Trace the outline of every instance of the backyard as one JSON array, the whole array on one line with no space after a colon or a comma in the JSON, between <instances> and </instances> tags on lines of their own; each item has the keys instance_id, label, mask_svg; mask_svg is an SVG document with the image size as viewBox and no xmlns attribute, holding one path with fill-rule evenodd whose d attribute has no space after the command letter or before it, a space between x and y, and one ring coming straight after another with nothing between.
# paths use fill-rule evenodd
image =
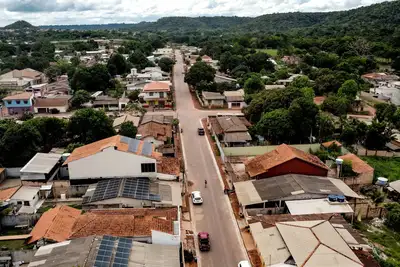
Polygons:
<instances>
[{"instance_id":1,"label":"backyard","mask_svg":"<svg viewBox=\"0 0 400 267\"><path fill-rule=\"evenodd\" d=\"M273 57L277 56L278 52L278 50L276 49L256 49L257 52L261 52L266 53L269 55Z\"/></svg>"},{"instance_id":2,"label":"backyard","mask_svg":"<svg viewBox=\"0 0 400 267\"><path fill-rule=\"evenodd\" d=\"M369 164L375 169L375 178L380 177L384 177L389 179L389 181L393 181L398 180L400 179L400 158L392 157L368 157L362 156L361 158Z\"/></svg>"}]
</instances>

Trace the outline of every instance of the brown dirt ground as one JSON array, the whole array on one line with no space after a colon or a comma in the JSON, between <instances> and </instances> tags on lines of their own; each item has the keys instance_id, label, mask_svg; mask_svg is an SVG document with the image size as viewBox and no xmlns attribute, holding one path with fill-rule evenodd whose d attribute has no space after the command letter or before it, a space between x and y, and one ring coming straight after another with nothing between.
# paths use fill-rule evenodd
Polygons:
<instances>
[{"instance_id":1,"label":"brown dirt ground","mask_svg":"<svg viewBox=\"0 0 400 267\"><path fill-rule=\"evenodd\" d=\"M253 267L262 267L262 264L260 258L256 249L248 251L248 253L251 263Z\"/></svg>"}]
</instances>

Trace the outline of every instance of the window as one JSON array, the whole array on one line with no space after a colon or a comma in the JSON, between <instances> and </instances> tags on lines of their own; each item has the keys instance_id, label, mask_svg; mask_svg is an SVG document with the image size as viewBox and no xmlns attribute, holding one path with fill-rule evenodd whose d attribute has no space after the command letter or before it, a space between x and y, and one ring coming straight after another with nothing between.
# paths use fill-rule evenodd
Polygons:
<instances>
[{"instance_id":1,"label":"window","mask_svg":"<svg viewBox=\"0 0 400 267\"><path fill-rule=\"evenodd\" d=\"M22 201L17 201L17 205L22 205Z\"/></svg>"},{"instance_id":2,"label":"window","mask_svg":"<svg viewBox=\"0 0 400 267\"><path fill-rule=\"evenodd\" d=\"M10 106L12 103L12 101L7 101Z\"/></svg>"},{"instance_id":3,"label":"window","mask_svg":"<svg viewBox=\"0 0 400 267\"><path fill-rule=\"evenodd\" d=\"M162 92L160 92L159 95L160 98L164 98L164 93Z\"/></svg>"},{"instance_id":4,"label":"window","mask_svg":"<svg viewBox=\"0 0 400 267\"><path fill-rule=\"evenodd\" d=\"M142 173L147 172L153 172L157 171L155 169L155 163L142 163L141 166L141 171Z\"/></svg>"},{"instance_id":5,"label":"window","mask_svg":"<svg viewBox=\"0 0 400 267\"><path fill-rule=\"evenodd\" d=\"M16 100L16 104L20 104L21 101L20 100Z\"/></svg>"},{"instance_id":6,"label":"window","mask_svg":"<svg viewBox=\"0 0 400 267\"><path fill-rule=\"evenodd\" d=\"M23 104L28 104L28 103L27 99L26 102L24 99Z\"/></svg>"},{"instance_id":7,"label":"window","mask_svg":"<svg viewBox=\"0 0 400 267\"><path fill-rule=\"evenodd\" d=\"M29 201L24 201L24 206L30 206L30 205Z\"/></svg>"},{"instance_id":8,"label":"window","mask_svg":"<svg viewBox=\"0 0 400 267\"><path fill-rule=\"evenodd\" d=\"M240 104L242 103L238 102L232 102L232 107L240 107Z\"/></svg>"},{"instance_id":9,"label":"window","mask_svg":"<svg viewBox=\"0 0 400 267\"><path fill-rule=\"evenodd\" d=\"M151 92L150 91L149 96L153 96L154 94L155 93Z\"/></svg>"}]
</instances>

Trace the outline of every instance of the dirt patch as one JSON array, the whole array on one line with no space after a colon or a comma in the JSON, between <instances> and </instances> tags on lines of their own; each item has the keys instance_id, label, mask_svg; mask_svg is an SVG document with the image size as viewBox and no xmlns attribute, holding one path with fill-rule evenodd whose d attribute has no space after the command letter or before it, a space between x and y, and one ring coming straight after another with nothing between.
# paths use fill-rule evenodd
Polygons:
<instances>
[{"instance_id":1,"label":"dirt patch","mask_svg":"<svg viewBox=\"0 0 400 267\"><path fill-rule=\"evenodd\" d=\"M239 203L237 198L236 193L230 193L229 196L230 202L236 219L239 219L240 217L240 212Z\"/></svg>"},{"instance_id":2,"label":"dirt patch","mask_svg":"<svg viewBox=\"0 0 400 267\"><path fill-rule=\"evenodd\" d=\"M196 95L195 91L191 90L190 91L190 92L193 104L196 109L202 110L204 109L199 102Z\"/></svg>"},{"instance_id":3,"label":"dirt patch","mask_svg":"<svg viewBox=\"0 0 400 267\"><path fill-rule=\"evenodd\" d=\"M252 250L248 251L248 253L251 263L253 267L262 267L261 259L260 258L258 254L257 250L253 249L255 250Z\"/></svg>"}]
</instances>

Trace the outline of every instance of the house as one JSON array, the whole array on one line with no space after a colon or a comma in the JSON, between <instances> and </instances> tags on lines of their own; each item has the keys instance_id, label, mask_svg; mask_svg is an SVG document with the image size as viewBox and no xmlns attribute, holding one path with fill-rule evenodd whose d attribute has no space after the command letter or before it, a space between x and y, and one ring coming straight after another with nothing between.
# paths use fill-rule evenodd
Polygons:
<instances>
[{"instance_id":1,"label":"house","mask_svg":"<svg viewBox=\"0 0 400 267\"><path fill-rule=\"evenodd\" d=\"M249 133L247 127L251 125L243 116L231 116L208 116L208 123L211 127L211 130L213 134L223 145L227 147L238 146L247 146L252 139Z\"/></svg>"},{"instance_id":2,"label":"house","mask_svg":"<svg viewBox=\"0 0 400 267\"><path fill-rule=\"evenodd\" d=\"M321 147L326 150L329 150L334 147L339 151L337 152L341 152L342 151L342 147L343 147L341 143L336 140L331 140L333 141L326 141L328 142L321 143Z\"/></svg>"},{"instance_id":3,"label":"house","mask_svg":"<svg viewBox=\"0 0 400 267\"><path fill-rule=\"evenodd\" d=\"M113 124L114 130L115 128L118 132L119 131L121 124L125 122L132 122L135 127L138 127L139 125L140 117L131 115L129 114L125 114L125 115L115 118Z\"/></svg>"},{"instance_id":4,"label":"house","mask_svg":"<svg viewBox=\"0 0 400 267\"><path fill-rule=\"evenodd\" d=\"M344 229L332 224L326 220L313 220L309 221L299 221L277 222L273 227L264 227L260 221L249 225L257 250L262 262L262 266L299 266L310 267L333 266L360 267L365 266L352 250L350 242L354 242L354 238Z\"/></svg>"},{"instance_id":5,"label":"house","mask_svg":"<svg viewBox=\"0 0 400 267\"><path fill-rule=\"evenodd\" d=\"M165 47L167 48L158 48L155 52L154 50L153 55L158 56L165 55L169 55L173 54L173 49L171 48Z\"/></svg>"},{"instance_id":6,"label":"house","mask_svg":"<svg viewBox=\"0 0 400 267\"><path fill-rule=\"evenodd\" d=\"M49 182L58 177L61 163L61 155L59 154L41 153L37 153L20 171L20 173L22 184L30 184L33 182L44 183Z\"/></svg>"},{"instance_id":7,"label":"house","mask_svg":"<svg viewBox=\"0 0 400 267\"><path fill-rule=\"evenodd\" d=\"M246 172L253 179L261 179L287 174L299 174L319 176L327 176L329 168L317 157L293 147L285 144L282 144L272 151L256 157L245 163Z\"/></svg>"},{"instance_id":8,"label":"house","mask_svg":"<svg viewBox=\"0 0 400 267\"><path fill-rule=\"evenodd\" d=\"M182 190L179 182L157 181L152 181L147 178L117 178L113 179L105 180L100 181L96 184L89 186L88 190L83 197L83 207L85 210L92 209L115 208L133 208L156 207L176 207L182 205L181 196L181 192Z\"/></svg>"},{"instance_id":9,"label":"house","mask_svg":"<svg viewBox=\"0 0 400 267\"><path fill-rule=\"evenodd\" d=\"M221 93L214 92L202 91L202 98L204 105L205 106L209 108L221 107L225 106L224 105L225 96L220 94Z\"/></svg>"},{"instance_id":10,"label":"house","mask_svg":"<svg viewBox=\"0 0 400 267\"><path fill-rule=\"evenodd\" d=\"M236 91L224 91L224 93L223 94L228 105L228 109L241 109L247 106L244 100L244 90L242 89L240 89Z\"/></svg>"},{"instance_id":11,"label":"house","mask_svg":"<svg viewBox=\"0 0 400 267\"><path fill-rule=\"evenodd\" d=\"M159 148L158 147L167 143L171 143L173 138L172 131L172 125L170 124L161 124L157 122L149 122L144 124L142 123L138 128L138 138L140 135L140 140L154 144L155 148Z\"/></svg>"},{"instance_id":12,"label":"house","mask_svg":"<svg viewBox=\"0 0 400 267\"><path fill-rule=\"evenodd\" d=\"M300 58L296 56L284 56L282 59L283 62L287 65L298 65L300 62Z\"/></svg>"},{"instance_id":13,"label":"house","mask_svg":"<svg viewBox=\"0 0 400 267\"><path fill-rule=\"evenodd\" d=\"M179 174L179 161L172 166L172 162L165 162L161 154L154 151L154 146L150 143L130 138L123 136L117 135L75 149L63 164L68 167L70 183L74 185L95 183L103 179L140 177L153 179L160 178L175 180ZM168 163L171 169L163 165ZM167 173L163 172L167 169Z\"/></svg>"},{"instance_id":14,"label":"house","mask_svg":"<svg viewBox=\"0 0 400 267\"><path fill-rule=\"evenodd\" d=\"M96 97L95 98L91 103L91 107L96 108L101 108L111 110L119 110L119 99L110 96L100 95Z\"/></svg>"},{"instance_id":15,"label":"house","mask_svg":"<svg viewBox=\"0 0 400 267\"><path fill-rule=\"evenodd\" d=\"M143 99L144 102L143 107L150 107L167 108L171 108L172 106L171 100L169 95L171 90L169 84L165 82L152 82L145 85L142 92L139 96Z\"/></svg>"},{"instance_id":16,"label":"house","mask_svg":"<svg viewBox=\"0 0 400 267\"><path fill-rule=\"evenodd\" d=\"M16 69L11 71L0 76L0 88L17 90L21 90L24 89L29 86L43 83L45 80L45 75L42 73L38 71L28 68L22 70L18 70Z\"/></svg>"},{"instance_id":17,"label":"house","mask_svg":"<svg viewBox=\"0 0 400 267\"><path fill-rule=\"evenodd\" d=\"M34 243L38 241L42 241L46 244L47 243L61 242L66 240L70 237L72 233L72 229L77 219L81 213L81 210L80 210L67 206L60 205L53 208L43 213L43 214L32 230L30 239L28 241L29 244Z\"/></svg>"},{"instance_id":18,"label":"house","mask_svg":"<svg viewBox=\"0 0 400 267\"><path fill-rule=\"evenodd\" d=\"M67 75L63 75L59 77L58 76L57 81L48 84L47 87L48 94L58 94L71 95L71 89L68 81L68 77Z\"/></svg>"},{"instance_id":19,"label":"house","mask_svg":"<svg viewBox=\"0 0 400 267\"><path fill-rule=\"evenodd\" d=\"M299 77L304 76L301 74L292 74L289 78L285 79L281 79L276 81L276 84L279 85L284 85L285 87L287 86L294 81L294 79L298 78Z\"/></svg>"},{"instance_id":20,"label":"house","mask_svg":"<svg viewBox=\"0 0 400 267\"><path fill-rule=\"evenodd\" d=\"M137 81L130 83L126 85L128 91L133 91L137 90L142 91L145 85L151 82L152 81L145 81Z\"/></svg>"},{"instance_id":21,"label":"house","mask_svg":"<svg viewBox=\"0 0 400 267\"><path fill-rule=\"evenodd\" d=\"M17 214L27 213L30 214L36 213L37 209L39 209L45 200L40 198L40 187L25 186L21 186L11 197L9 202L17 206L18 210Z\"/></svg>"},{"instance_id":22,"label":"house","mask_svg":"<svg viewBox=\"0 0 400 267\"><path fill-rule=\"evenodd\" d=\"M203 55L201 58L203 62L208 63L206 64L211 64L212 62L212 58L206 55Z\"/></svg>"},{"instance_id":23,"label":"house","mask_svg":"<svg viewBox=\"0 0 400 267\"><path fill-rule=\"evenodd\" d=\"M161 124L172 124L174 118L173 116L157 115L149 115L145 114L143 117L141 122L140 125L143 125L147 123L154 122Z\"/></svg>"},{"instance_id":24,"label":"house","mask_svg":"<svg viewBox=\"0 0 400 267\"><path fill-rule=\"evenodd\" d=\"M20 115L27 112L33 112L33 93L27 92L23 92L25 93L20 93L8 96L4 98L3 99L4 106L6 107L8 114L13 115Z\"/></svg>"},{"instance_id":25,"label":"house","mask_svg":"<svg viewBox=\"0 0 400 267\"><path fill-rule=\"evenodd\" d=\"M361 76L361 78L365 81L370 83L376 87L382 82L389 82L399 80L399 76L395 75L391 75L384 73L368 73Z\"/></svg>"},{"instance_id":26,"label":"house","mask_svg":"<svg viewBox=\"0 0 400 267\"><path fill-rule=\"evenodd\" d=\"M233 183L235 190L242 212L246 215L253 210L260 212L271 214L282 213L306 214L323 213L352 213L353 211L346 201L340 203L328 201L328 195L339 195L344 196L349 199L361 198L341 180L334 178L320 177L316 176L293 174L287 174L266 179L245 181ZM316 201L303 202L307 200L322 200Z\"/></svg>"},{"instance_id":27,"label":"house","mask_svg":"<svg viewBox=\"0 0 400 267\"><path fill-rule=\"evenodd\" d=\"M25 92L30 92L34 94L36 96L44 96L48 91L48 84L46 83L41 83L43 84L32 85L24 89Z\"/></svg>"},{"instance_id":28,"label":"house","mask_svg":"<svg viewBox=\"0 0 400 267\"><path fill-rule=\"evenodd\" d=\"M391 103L396 105L399 106L400 104L400 81L389 81L385 82L378 82L377 84L374 88L370 88L370 93L374 94L374 97L388 98Z\"/></svg>"},{"instance_id":29,"label":"house","mask_svg":"<svg viewBox=\"0 0 400 267\"><path fill-rule=\"evenodd\" d=\"M217 83L222 83L226 82L231 83L235 83L238 81L235 79L227 76L221 75L215 75L214 81Z\"/></svg>"},{"instance_id":30,"label":"house","mask_svg":"<svg viewBox=\"0 0 400 267\"><path fill-rule=\"evenodd\" d=\"M265 90L270 90L283 89L287 87L284 85L280 85L274 84L272 85L265 85Z\"/></svg>"},{"instance_id":31,"label":"house","mask_svg":"<svg viewBox=\"0 0 400 267\"><path fill-rule=\"evenodd\" d=\"M68 111L70 106L70 101L72 97L73 96L65 95L57 95L53 97L38 97L34 99L34 112L37 113L50 113L59 112L64 113Z\"/></svg>"},{"instance_id":32,"label":"house","mask_svg":"<svg viewBox=\"0 0 400 267\"><path fill-rule=\"evenodd\" d=\"M121 238L110 236L89 236L66 241L60 243L47 245L39 248L35 253L28 267L57 267L86 266L132 266L151 267L155 266L172 267L181 267L180 259L181 250L179 245L169 244L161 244L155 243L149 244L137 242L130 238Z\"/></svg>"},{"instance_id":33,"label":"house","mask_svg":"<svg viewBox=\"0 0 400 267\"><path fill-rule=\"evenodd\" d=\"M339 156L339 158L352 163L352 168L353 172L357 174L356 177L352 177L344 178L347 185L368 185L372 184L374 175L374 168L373 168L367 163L354 154L350 153L348 154L341 156Z\"/></svg>"},{"instance_id":34,"label":"house","mask_svg":"<svg viewBox=\"0 0 400 267\"><path fill-rule=\"evenodd\" d=\"M123 111L127 106L129 104L130 100L129 98L125 97L125 91L122 97L118 99L118 109L119 111Z\"/></svg>"}]
</instances>

